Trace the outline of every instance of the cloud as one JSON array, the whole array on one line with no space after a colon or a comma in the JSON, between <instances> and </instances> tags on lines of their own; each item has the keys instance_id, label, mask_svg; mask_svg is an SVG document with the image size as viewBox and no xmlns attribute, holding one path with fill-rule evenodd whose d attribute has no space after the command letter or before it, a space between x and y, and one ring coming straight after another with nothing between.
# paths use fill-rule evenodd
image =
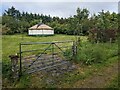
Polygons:
<instances>
[{"instance_id":1,"label":"cloud","mask_svg":"<svg viewBox=\"0 0 120 90\"><path fill-rule=\"evenodd\" d=\"M110 10L108 11L113 12L118 12L118 3L116 2L3 2L2 5L2 12L5 12L3 11L11 7L11 6L15 6L14 7L22 12L22 11L26 11L30 13L30 12L35 13L44 14L54 16L64 17L68 17L76 14L76 11L77 7L82 8L87 8L90 12L91 14L100 12L102 9L106 11Z\"/></svg>"}]
</instances>

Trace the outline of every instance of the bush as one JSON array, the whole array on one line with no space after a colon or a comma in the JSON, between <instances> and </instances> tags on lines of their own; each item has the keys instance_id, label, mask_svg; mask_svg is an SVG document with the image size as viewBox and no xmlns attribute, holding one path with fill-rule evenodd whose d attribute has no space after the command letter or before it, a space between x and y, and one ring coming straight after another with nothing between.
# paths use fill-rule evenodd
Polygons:
<instances>
[{"instance_id":1,"label":"bush","mask_svg":"<svg viewBox=\"0 0 120 90\"><path fill-rule=\"evenodd\" d=\"M104 62L107 58L107 54L105 48L104 50L102 46L97 44L86 43L84 44L83 44L77 48L80 50L78 50L78 54L75 56L75 60L77 63L82 62L85 64L90 65L88 64L99 63Z\"/></svg>"},{"instance_id":2,"label":"bush","mask_svg":"<svg viewBox=\"0 0 120 90\"><path fill-rule=\"evenodd\" d=\"M93 44L89 42L81 42L80 46L78 46L78 52L76 56L74 57L73 61L77 62L78 63L82 62L83 63L89 65L89 64L100 63L104 62L110 58L118 55L118 44L116 43L111 43L113 44L108 43L104 43L94 44L96 43Z\"/></svg>"},{"instance_id":3,"label":"bush","mask_svg":"<svg viewBox=\"0 0 120 90\"><path fill-rule=\"evenodd\" d=\"M6 64L5 62L2 62L2 72L3 76L1 77L5 78L9 78L7 79L12 80L12 73L11 68L11 64L9 63Z\"/></svg>"},{"instance_id":4,"label":"bush","mask_svg":"<svg viewBox=\"0 0 120 90\"><path fill-rule=\"evenodd\" d=\"M71 49L67 49L64 53L64 57L68 60L71 60L72 58L72 50Z\"/></svg>"},{"instance_id":5,"label":"bush","mask_svg":"<svg viewBox=\"0 0 120 90\"><path fill-rule=\"evenodd\" d=\"M68 60L72 60L73 62L86 64L88 65L98 63L102 63L109 59L110 58L116 56L118 56L118 44L116 42L114 43L109 44L111 43L100 43L96 44L96 43L93 44L89 42L82 42L78 45L78 49L77 56L76 54L73 58L71 50L69 49L65 51L66 59Z\"/></svg>"},{"instance_id":6,"label":"bush","mask_svg":"<svg viewBox=\"0 0 120 90\"><path fill-rule=\"evenodd\" d=\"M116 39L117 34L117 30L104 30L92 29L94 30L90 30L89 33L89 39L88 37L89 41L94 42L99 42L97 41L101 42L105 42L110 41L111 38L111 42L114 42Z\"/></svg>"}]
</instances>

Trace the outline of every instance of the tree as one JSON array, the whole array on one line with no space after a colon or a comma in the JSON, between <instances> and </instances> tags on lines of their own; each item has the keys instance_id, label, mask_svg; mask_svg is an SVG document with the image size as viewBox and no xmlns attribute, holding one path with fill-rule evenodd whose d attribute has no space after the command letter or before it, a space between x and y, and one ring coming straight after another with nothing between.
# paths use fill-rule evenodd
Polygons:
<instances>
[{"instance_id":1,"label":"tree","mask_svg":"<svg viewBox=\"0 0 120 90\"><path fill-rule=\"evenodd\" d=\"M2 15L7 15L17 19L20 17L20 13L18 9L17 11L13 6L11 8L7 8L9 9L4 11L6 12Z\"/></svg>"},{"instance_id":2,"label":"tree","mask_svg":"<svg viewBox=\"0 0 120 90\"><path fill-rule=\"evenodd\" d=\"M16 32L17 32L18 23L17 22L13 17L9 16L3 16L2 20L3 18L2 23L2 25L4 25L10 29L9 32L6 33L12 34ZM3 28L3 30L4 30L4 29Z\"/></svg>"},{"instance_id":3,"label":"tree","mask_svg":"<svg viewBox=\"0 0 120 90\"><path fill-rule=\"evenodd\" d=\"M117 29L118 27L118 14L114 13L111 14L109 11L105 12L103 10L97 14L95 14L90 17L89 16L89 12L86 8L82 9L78 8L76 10L76 15L71 16L67 18L60 18L56 16L57 17L52 17L49 15L37 14L35 13L21 12L18 10L17 10L12 6L11 8L7 8L9 9L4 11L2 18L2 26L3 24L5 28L6 26L5 30L6 32L10 34L27 32L27 30L29 27L34 25L40 22L41 19L42 21L42 22L49 25L54 28L56 34L57 33L65 34L76 35L87 35L89 30L92 29L106 30L113 29ZM8 30L6 30L6 29L10 29Z\"/></svg>"},{"instance_id":4,"label":"tree","mask_svg":"<svg viewBox=\"0 0 120 90\"><path fill-rule=\"evenodd\" d=\"M102 42L110 41L111 38L113 42L114 41L116 37L117 27L118 27L117 24L118 26L117 21L116 15L117 17L117 15L113 13L112 15L109 11L105 12L104 11L103 9L100 13L99 11L99 13L96 17L95 15L95 18L92 18L90 19L96 22L96 24L94 23L95 28L89 32L91 32L91 35L94 35L92 37L93 41L97 41Z\"/></svg>"},{"instance_id":5,"label":"tree","mask_svg":"<svg viewBox=\"0 0 120 90\"><path fill-rule=\"evenodd\" d=\"M88 22L89 11L87 9L83 9L77 8L76 13L77 11L77 15L74 16L74 19L75 17L77 22L76 25L77 23L76 30L77 30L80 35L81 33L81 35L87 32L87 29L85 28L86 24L87 20Z\"/></svg>"}]
</instances>

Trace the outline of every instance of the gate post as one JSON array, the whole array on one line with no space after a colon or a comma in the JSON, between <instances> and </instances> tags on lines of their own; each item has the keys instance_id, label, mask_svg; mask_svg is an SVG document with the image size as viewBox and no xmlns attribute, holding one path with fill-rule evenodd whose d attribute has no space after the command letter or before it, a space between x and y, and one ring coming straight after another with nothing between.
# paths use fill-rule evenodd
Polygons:
<instances>
[{"instance_id":1,"label":"gate post","mask_svg":"<svg viewBox=\"0 0 120 90\"><path fill-rule=\"evenodd\" d=\"M80 41L80 37L78 37L77 45L80 45L81 39Z\"/></svg>"},{"instance_id":2,"label":"gate post","mask_svg":"<svg viewBox=\"0 0 120 90\"><path fill-rule=\"evenodd\" d=\"M54 65L54 44L56 43L52 43L52 57L53 61L52 59Z\"/></svg>"},{"instance_id":3,"label":"gate post","mask_svg":"<svg viewBox=\"0 0 120 90\"><path fill-rule=\"evenodd\" d=\"M11 67L12 73L12 75L14 79L18 77L18 60L19 56L17 55L11 55L9 56L11 60L12 69Z\"/></svg>"},{"instance_id":4,"label":"gate post","mask_svg":"<svg viewBox=\"0 0 120 90\"><path fill-rule=\"evenodd\" d=\"M73 43L72 49L73 55L74 57L77 53L77 45L74 41Z\"/></svg>"},{"instance_id":5,"label":"gate post","mask_svg":"<svg viewBox=\"0 0 120 90\"><path fill-rule=\"evenodd\" d=\"M22 54L21 56L22 53L21 48L22 50L21 45L21 44L20 42L19 48L20 52L19 50L20 58L20 63L19 74L19 78L22 74L22 64L21 59L22 61Z\"/></svg>"}]
</instances>

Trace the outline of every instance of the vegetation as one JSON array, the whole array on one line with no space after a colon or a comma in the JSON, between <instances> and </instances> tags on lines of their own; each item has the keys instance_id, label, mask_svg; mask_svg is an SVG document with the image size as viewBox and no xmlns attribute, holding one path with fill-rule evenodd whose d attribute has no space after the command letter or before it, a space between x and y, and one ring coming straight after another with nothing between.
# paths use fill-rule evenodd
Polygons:
<instances>
[{"instance_id":1,"label":"vegetation","mask_svg":"<svg viewBox=\"0 0 120 90\"><path fill-rule=\"evenodd\" d=\"M56 34L60 34L77 35L87 35L89 30L94 29L107 30L111 29L116 30L118 29L118 14L114 13L115 12L111 13L109 11L105 12L103 10L96 15L94 13L94 15L90 17L89 15L89 11L87 9L83 9L77 8L76 13L76 15L71 16L68 18L51 17L50 15L48 16L41 14L34 14L26 12L21 12L13 7L10 8L9 7L7 11L6 9L2 16L2 23L3 27L2 28L3 32L1 33L5 34L9 34L22 33L27 32L29 27L38 23L42 20L42 22L49 25L54 28Z\"/></svg>"},{"instance_id":2,"label":"vegetation","mask_svg":"<svg viewBox=\"0 0 120 90\"><path fill-rule=\"evenodd\" d=\"M3 79L3 86L6 87L37 87L64 87L64 85L68 85L68 87L72 86L76 82L79 80L82 80L90 76L95 72L96 72L96 69L99 69L100 74L104 68L114 64L117 60L118 54L118 43L116 39L117 35L116 35L118 28L118 18L117 18L119 15L115 13L110 13L109 11L105 12L103 10L96 15L94 14L93 16L89 17L89 12L87 9L83 9L77 8L76 13L76 15L74 15L68 18L63 18L47 16L42 14L34 14L26 12L21 12L13 7L7 9L2 16L2 19L0 18L2 21L2 34L6 34L2 36L2 51L3 49L2 56L2 61L3 69L2 67ZM46 84L44 80L42 81L37 81L37 82L34 80L38 80L38 77L34 78L30 75L26 76L22 76L19 83L18 81L16 85L12 85L16 83L15 82L11 83L11 72L10 67L11 67L9 55L18 53L19 51L19 43L24 42L46 42L57 41L70 40L74 40L81 38L80 39L80 40L77 46L77 53L74 57L70 56L72 53L70 48L70 50L66 50L65 54L67 59L68 59L75 63L76 66L78 66L78 70L74 71L75 72L66 73L66 75L63 75L63 78L57 78L58 82L54 84L50 84L50 85ZM28 31L28 28L40 22L42 19L42 22L49 25L55 29L55 35L53 36L44 36L46 37L40 36L29 36L25 33ZM36 45L31 45L33 46L23 47L24 50L30 50L35 49L46 48L47 45L42 46ZM111 85L114 85L111 87L116 87L115 85L118 81L115 79ZM113 43L110 39L114 40L114 42ZM82 68L85 71L81 71ZM34 53L38 53L40 52L36 52ZM87 36L82 36L85 35Z\"/></svg>"},{"instance_id":3,"label":"vegetation","mask_svg":"<svg viewBox=\"0 0 120 90\"><path fill-rule=\"evenodd\" d=\"M116 40L117 36L117 30L99 30L93 29L95 30L90 30L89 33L89 40L94 43L95 42L109 42L107 41L111 42L114 42Z\"/></svg>"},{"instance_id":4,"label":"vegetation","mask_svg":"<svg viewBox=\"0 0 120 90\"><path fill-rule=\"evenodd\" d=\"M119 82L119 78L118 80L119 76L118 74L117 76L115 76L111 83L108 83L110 84L105 87L109 88L119 88L120 90Z\"/></svg>"},{"instance_id":5,"label":"vegetation","mask_svg":"<svg viewBox=\"0 0 120 90\"><path fill-rule=\"evenodd\" d=\"M8 56L12 54L15 54L19 52L19 43L24 42L44 42L59 41L63 41L63 39L66 40L74 40L75 37L70 35L60 35L48 36L44 37L40 36L36 36L32 37L33 36L27 36L27 34L22 34L24 35L20 34L15 34L17 35L3 35L2 38L2 42L3 40L2 45L3 50L2 54L3 60L4 58L3 62L5 62L9 61L9 57ZM46 46L38 47L39 46L36 47L32 46L34 47L30 46L26 46L28 47L23 47L24 50L33 49L37 49L44 48L45 47L46 49ZM85 38L83 37L82 37L83 39Z\"/></svg>"},{"instance_id":6,"label":"vegetation","mask_svg":"<svg viewBox=\"0 0 120 90\"><path fill-rule=\"evenodd\" d=\"M111 46L110 43L105 43L91 44L91 43L87 41L87 37L85 36L81 37L81 42L79 48L78 55L72 60L78 63L79 66L80 64L80 69L84 68L84 74L82 74L83 71L75 71L71 73L65 74L66 75L62 77L64 78L59 78L58 81L58 83L52 85L52 84L46 86L45 81L40 81L37 79L35 80L37 81L33 82L34 81L32 75L24 76L21 78L20 82L16 82L18 83L14 86L15 82L11 83L11 71L9 67L10 67L10 60L8 56L15 53L19 52L19 43L22 42L28 42L29 39L29 42L35 42L52 41L62 41L63 39L66 40L74 40L75 38L74 36L70 35L60 35L48 36L44 37L40 36L31 37L26 35L26 34L21 35L17 34L19 35L3 35L2 38L3 42L2 44L3 48L2 59L3 57L2 63L3 61L3 87L19 87L23 88L34 87L49 87L47 88L54 87L64 87L65 84L69 85L69 87L79 80L82 80L88 77L93 73L95 69L102 69L106 66L107 67L114 62L118 61L117 60L116 55L117 57L117 52L118 46L117 48L117 43L111 43ZM26 47L24 49L37 49L40 47ZM69 51L66 52L68 52L67 55L69 56ZM71 57L67 57L70 58L72 58ZM89 67L90 65L91 67L91 68ZM8 45L9 43L9 47ZM45 45L44 47L46 47ZM37 76L35 77L37 78ZM102 73L102 70L101 71Z\"/></svg>"},{"instance_id":7,"label":"vegetation","mask_svg":"<svg viewBox=\"0 0 120 90\"><path fill-rule=\"evenodd\" d=\"M71 50L67 50L66 53L68 54L67 58L70 60L72 60L77 63L82 63L88 65L94 64L96 63L100 63L104 62L110 58L116 56L118 56L118 47L117 42L115 43L102 43L94 44L96 43L91 43L88 41L84 42L80 42L80 44L78 44L77 49L77 53L74 57L70 57Z\"/></svg>"},{"instance_id":8,"label":"vegetation","mask_svg":"<svg viewBox=\"0 0 120 90\"><path fill-rule=\"evenodd\" d=\"M9 55L11 55L15 54L19 52L19 43L24 42L29 42L27 41L32 42L45 42L49 41L47 42L54 41L63 41L63 39L66 40L74 40L74 36L68 35L62 35L46 36L47 37L37 36L33 37L31 36L27 36L27 34L20 35L18 34L16 35L3 35L2 38L2 42L3 40L2 45L2 65L3 69L2 67L3 81L3 85L4 83L3 87L4 86L6 82L5 81L8 80L7 82L12 81L11 76L11 64L10 60ZM31 47L29 46L23 47L23 50L28 50L32 49L30 50L36 49L45 48L48 46L46 45L44 46L35 46ZM25 79L25 77L22 78ZM23 82L25 81L20 81ZM84 40L84 37L83 38Z\"/></svg>"}]
</instances>

